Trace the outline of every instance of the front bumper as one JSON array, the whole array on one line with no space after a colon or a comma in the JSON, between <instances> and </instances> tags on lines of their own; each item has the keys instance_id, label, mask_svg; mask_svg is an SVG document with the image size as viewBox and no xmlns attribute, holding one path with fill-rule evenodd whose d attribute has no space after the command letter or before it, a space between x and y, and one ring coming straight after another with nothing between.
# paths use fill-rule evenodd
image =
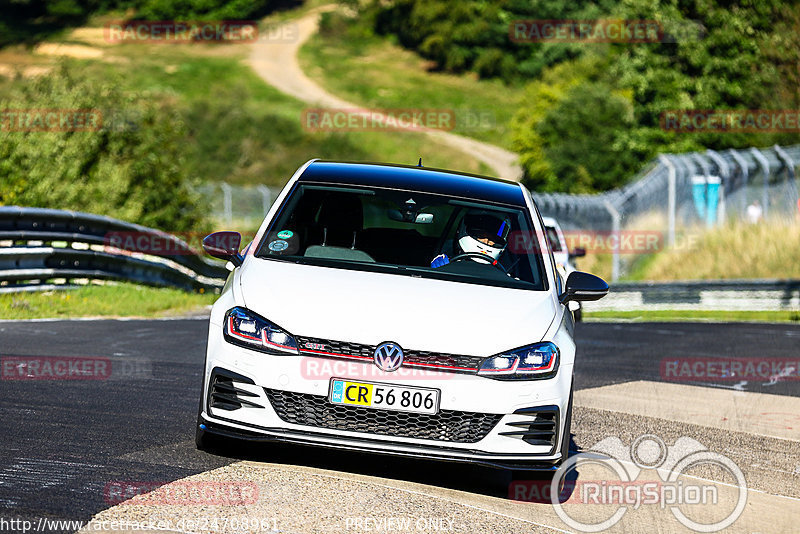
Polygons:
<instances>
[{"instance_id":1,"label":"front bumper","mask_svg":"<svg viewBox=\"0 0 800 534\"><path fill-rule=\"evenodd\" d=\"M438 447L434 448L410 444L388 447L383 443L378 443L368 438L344 438L332 439L330 435L311 431L294 431L283 428L249 428L231 421L201 415L201 429L210 434L227 438L266 443L282 443L403 457L470 464L494 468L534 471L557 471L560 455L555 459L544 460L537 457L520 457L454 448Z\"/></svg>"},{"instance_id":2,"label":"front bumper","mask_svg":"<svg viewBox=\"0 0 800 534\"><path fill-rule=\"evenodd\" d=\"M559 462L564 422L561 414L566 413L571 383L572 365L561 365L555 378L539 381L505 382L477 376L442 372L429 372L407 376L379 371L373 363L350 362L305 356L273 356L256 352L226 343L220 329L212 325L210 330L201 415L201 430L216 435L261 442L281 442L354 451L476 464L497 468L553 471ZM413 436L348 430L339 425L335 428L287 421L275 408L268 392L289 392L309 398L320 399L327 395L331 377L440 389L441 393L440 413L462 413L476 415L491 415L497 422L476 440L453 439L443 430L441 439L425 439ZM521 431L527 428L523 423L537 416L530 413L544 408L555 414L554 435L550 443L526 440ZM244 400L239 407L229 405L224 409L210 402L212 377L221 372L229 376L226 391L240 392L232 398Z\"/></svg>"}]
</instances>

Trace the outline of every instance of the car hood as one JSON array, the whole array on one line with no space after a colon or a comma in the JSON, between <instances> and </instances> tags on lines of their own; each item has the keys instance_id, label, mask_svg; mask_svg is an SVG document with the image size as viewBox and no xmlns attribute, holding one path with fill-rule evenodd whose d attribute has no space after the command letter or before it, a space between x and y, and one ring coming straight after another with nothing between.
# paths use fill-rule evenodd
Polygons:
<instances>
[{"instance_id":1,"label":"car hood","mask_svg":"<svg viewBox=\"0 0 800 534\"><path fill-rule=\"evenodd\" d=\"M378 273L305 265L252 258L241 269L241 288L245 306L295 335L373 345L392 340L407 349L480 356L486 356L542 340L556 313L556 304L549 292L502 288Z\"/></svg>"}]
</instances>

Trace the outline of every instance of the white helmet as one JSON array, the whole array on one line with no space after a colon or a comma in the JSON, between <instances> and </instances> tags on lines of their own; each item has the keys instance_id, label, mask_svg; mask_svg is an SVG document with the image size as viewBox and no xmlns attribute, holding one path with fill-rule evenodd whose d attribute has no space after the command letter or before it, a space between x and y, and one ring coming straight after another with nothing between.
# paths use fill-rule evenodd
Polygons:
<instances>
[{"instance_id":1,"label":"white helmet","mask_svg":"<svg viewBox=\"0 0 800 534\"><path fill-rule=\"evenodd\" d=\"M459 234L458 244L465 253L474 253L483 254L496 261L507 245L507 237L510 230L510 222L506 219L486 211L473 211L466 214L462 222Z\"/></svg>"}]
</instances>

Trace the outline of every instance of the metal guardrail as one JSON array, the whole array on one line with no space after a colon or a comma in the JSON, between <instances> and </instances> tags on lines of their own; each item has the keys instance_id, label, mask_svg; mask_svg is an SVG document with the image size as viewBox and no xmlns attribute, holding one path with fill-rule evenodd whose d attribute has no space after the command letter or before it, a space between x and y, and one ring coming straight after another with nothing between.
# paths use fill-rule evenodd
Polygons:
<instances>
[{"instance_id":1,"label":"metal guardrail","mask_svg":"<svg viewBox=\"0 0 800 534\"><path fill-rule=\"evenodd\" d=\"M174 287L186 290L216 290L222 286L229 273L222 264L205 259L184 241L168 233L108 217L78 212L28 207L0 207L0 243L11 243L0 247L0 291L23 291L69 287L74 279L127 281L146 285ZM613 284L608 295L599 301L583 303L587 311L627 311L680 309L693 310L800 310L800 280L711 280L678 282L621 282ZM135 235L158 241L167 252L147 250L145 254L108 245L119 235Z\"/></svg>"},{"instance_id":2,"label":"metal guardrail","mask_svg":"<svg viewBox=\"0 0 800 534\"><path fill-rule=\"evenodd\" d=\"M184 241L165 232L103 216L63 210L11 206L0 208L0 242L11 243L0 247L0 291L43 289L72 286L71 281L78 279L127 281L146 285L172 287L187 290L215 290L223 285L228 272L222 264L205 259ZM118 239L120 246L112 246L118 237L137 236L159 243L161 250L126 248L123 239Z\"/></svg>"},{"instance_id":3,"label":"metal guardrail","mask_svg":"<svg viewBox=\"0 0 800 534\"><path fill-rule=\"evenodd\" d=\"M585 311L622 311L697 310L709 311L713 310L726 311L800 311L800 280L700 280L698 281L666 282L620 282L612 284L608 295L599 301L584 303Z\"/></svg>"}]
</instances>

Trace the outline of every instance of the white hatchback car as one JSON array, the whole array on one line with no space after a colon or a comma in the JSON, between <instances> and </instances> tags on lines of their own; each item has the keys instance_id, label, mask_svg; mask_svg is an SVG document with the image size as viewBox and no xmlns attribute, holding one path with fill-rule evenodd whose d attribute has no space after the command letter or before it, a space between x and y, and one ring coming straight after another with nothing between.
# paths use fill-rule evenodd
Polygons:
<instances>
[{"instance_id":1,"label":"white hatchback car","mask_svg":"<svg viewBox=\"0 0 800 534\"><path fill-rule=\"evenodd\" d=\"M282 190L250 245L240 253L240 234L220 231L205 238L204 247L210 255L227 260L232 271L212 311L196 437L199 449L214 449L222 438L270 441L479 464L514 470L555 470L568 454L575 350L572 314L566 309L569 301L600 299L609 289L604 281L587 273L573 272L565 282L557 271L539 212L529 192L518 183L419 167L313 161L302 166Z\"/></svg>"}]
</instances>

